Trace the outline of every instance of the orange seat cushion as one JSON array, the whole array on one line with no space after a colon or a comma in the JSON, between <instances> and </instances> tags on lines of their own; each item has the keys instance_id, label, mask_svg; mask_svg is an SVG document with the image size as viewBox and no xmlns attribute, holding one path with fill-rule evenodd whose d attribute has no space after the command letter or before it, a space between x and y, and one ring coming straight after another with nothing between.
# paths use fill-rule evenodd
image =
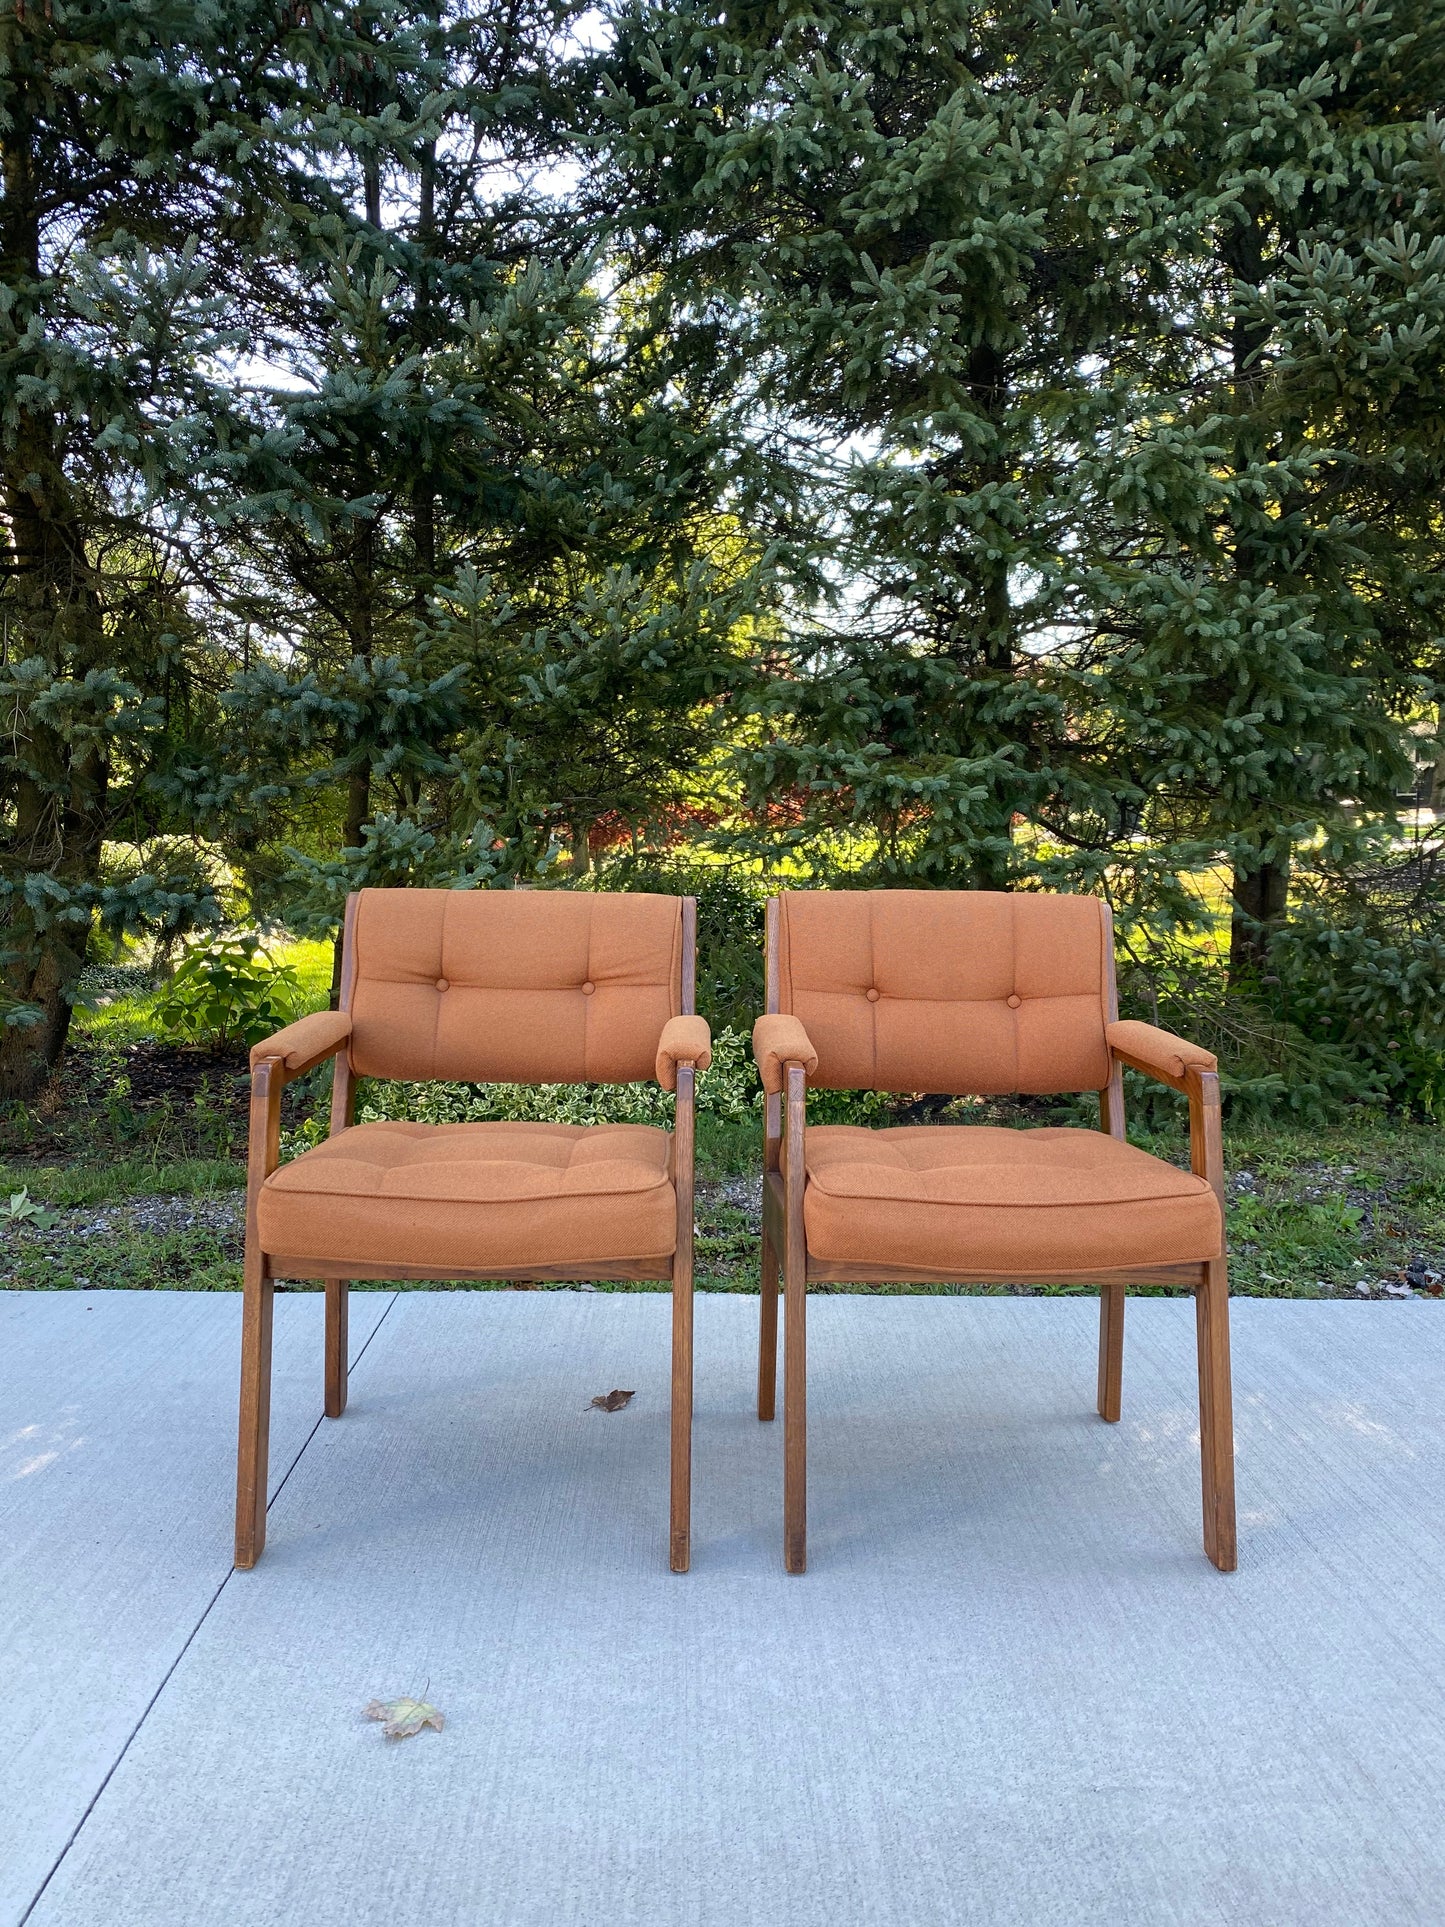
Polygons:
<instances>
[{"instance_id":1,"label":"orange seat cushion","mask_svg":"<svg viewBox=\"0 0 1445 1927\"><path fill-rule=\"evenodd\" d=\"M380 1121L354 1126L279 1168L262 1186L258 1208L261 1245L272 1254L473 1272L633 1258L666 1258L675 1248L676 1206L669 1165L671 1135L656 1128L629 1125L575 1126L529 1123L422 1124Z\"/></svg>"},{"instance_id":2,"label":"orange seat cushion","mask_svg":"<svg viewBox=\"0 0 1445 1927\"><path fill-rule=\"evenodd\" d=\"M947 1271L1041 1274L1197 1261L1222 1253L1221 1215L1213 1191L1203 1179L1095 1130L1060 1128L1018 1130L978 1126L877 1129L823 1125L806 1131L805 1222L809 1254L823 1259Z\"/></svg>"}]
</instances>

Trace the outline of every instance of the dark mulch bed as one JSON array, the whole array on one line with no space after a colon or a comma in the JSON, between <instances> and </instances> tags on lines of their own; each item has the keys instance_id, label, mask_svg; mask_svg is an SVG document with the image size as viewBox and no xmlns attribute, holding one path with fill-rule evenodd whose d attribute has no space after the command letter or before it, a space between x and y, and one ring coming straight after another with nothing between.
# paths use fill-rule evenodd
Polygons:
<instances>
[{"instance_id":1,"label":"dark mulch bed","mask_svg":"<svg viewBox=\"0 0 1445 1927\"><path fill-rule=\"evenodd\" d=\"M169 1100L176 1109L190 1109L205 1086L215 1100L225 1095L240 1112L247 1110L249 1098L248 1053L242 1048L215 1050L200 1046L182 1046L151 1040L122 1046L124 1073L129 1080L131 1101L139 1109L151 1108ZM82 1047L75 1053L89 1076L103 1074L103 1066Z\"/></svg>"},{"instance_id":2,"label":"dark mulch bed","mask_svg":"<svg viewBox=\"0 0 1445 1927\"><path fill-rule=\"evenodd\" d=\"M151 1040L120 1045L95 1043L80 1037L69 1045L59 1070L39 1100L0 1121L0 1156L11 1162L47 1162L94 1154L103 1146L111 1149L163 1140L181 1154L202 1151L213 1156L244 1151L249 1105L249 1062L244 1048L218 1050ZM289 1087L283 1098L283 1124L290 1128L310 1109L315 1096L308 1081Z\"/></svg>"}]
</instances>

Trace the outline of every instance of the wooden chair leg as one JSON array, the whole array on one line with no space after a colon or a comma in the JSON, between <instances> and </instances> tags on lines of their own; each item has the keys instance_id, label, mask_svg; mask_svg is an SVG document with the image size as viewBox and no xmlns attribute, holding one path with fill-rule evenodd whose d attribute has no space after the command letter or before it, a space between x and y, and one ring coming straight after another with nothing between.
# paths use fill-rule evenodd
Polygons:
<instances>
[{"instance_id":1,"label":"wooden chair leg","mask_svg":"<svg viewBox=\"0 0 1445 1927\"><path fill-rule=\"evenodd\" d=\"M267 1498L274 1286L263 1254L248 1244L245 1260L234 1564L242 1570L254 1567L265 1545Z\"/></svg>"},{"instance_id":2,"label":"wooden chair leg","mask_svg":"<svg viewBox=\"0 0 1445 1927\"><path fill-rule=\"evenodd\" d=\"M1205 1552L1219 1571L1234 1571L1237 1564L1234 1477L1234 1444L1230 1358L1227 1263L1223 1258L1207 1262L1196 1296L1204 1534Z\"/></svg>"},{"instance_id":3,"label":"wooden chair leg","mask_svg":"<svg viewBox=\"0 0 1445 1927\"><path fill-rule=\"evenodd\" d=\"M345 1412L347 1400L349 1355L348 1316L349 1286L346 1280L326 1280L325 1285L325 1394L324 1407L327 1418L339 1418Z\"/></svg>"},{"instance_id":4,"label":"wooden chair leg","mask_svg":"<svg viewBox=\"0 0 1445 1927\"><path fill-rule=\"evenodd\" d=\"M802 1251L785 1252L784 1279L785 1308L784 1413L785 1429L784 1452L784 1540L785 1568L789 1574L802 1574L806 1568L806 1262Z\"/></svg>"},{"instance_id":5,"label":"wooden chair leg","mask_svg":"<svg viewBox=\"0 0 1445 1927\"><path fill-rule=\"evenodd\" d=\"M1101 1287L1097 1406L1100 1417L1109 1422L1118 1422L1121 1415L1122 1375L1125 1305L1125 1292L1122 1284Z\"/></svg>"},{"instance_id":6,"label":"wooden chair leg","mask_svg":"<svg viewBox=\"0 0 1445 1927\"><path fill-rule=\"evenodd\" d=\"M761 1258L761 1286L757 1400L757 1415L760 1420L771 1421L775 1415L775 1400L778 1323L778 1255L766 1227L762 1235Z\"/></svg>"},{"instance_id":7,"label":"wooden chair leg","mask_svg":"<svg viewBox=\"0 0 1445 1927\"><path fill-rule=\"evenodd\" d=\"M690 1563L691 1445L693 1393L693 1323L694 1293L692 1252L679 1252L674 1260L672 1346L670 1568L676 1573L687 1573Z\"/></svg>"}]
</instances>

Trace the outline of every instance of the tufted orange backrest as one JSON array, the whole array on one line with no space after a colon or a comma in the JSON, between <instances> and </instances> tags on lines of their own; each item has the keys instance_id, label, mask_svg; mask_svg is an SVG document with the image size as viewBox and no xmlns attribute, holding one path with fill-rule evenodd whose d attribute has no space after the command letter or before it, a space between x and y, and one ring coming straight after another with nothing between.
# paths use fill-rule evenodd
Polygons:
<instances>
[{"instance_id":1,"label":"tufted orange backrest","mask_svg":"<svg viewBox=\"0 0 1445 1927\"><path fill-rule=\"evenodd\" d=\"M1102 1089L1111 1075L1104 1026L1113 1017L1112 922L1106 905L1094 897L1056 894L890 890L878 892L793 892L778 897L777 1008L800 1018L819 1057L816 1086L958 1094L1051 1093Z\"/></svg>"},{"instance_id":2,"label":"tufted orange backrest","mask_svg":"<svg viewBox=\"0 0 1445 1927\"><path fill-rule=\"evenodd\" d=\"M349 953L344 972L343 1007L352 1015L351 1065L358 1075L401 1079L561 1083L651 1080L659 1036L666 1021L691 1006L691 986L683 983L683 899L669 896L528 890L369 889L357 894L348 910Z\"/></svg>"}]
</instances>

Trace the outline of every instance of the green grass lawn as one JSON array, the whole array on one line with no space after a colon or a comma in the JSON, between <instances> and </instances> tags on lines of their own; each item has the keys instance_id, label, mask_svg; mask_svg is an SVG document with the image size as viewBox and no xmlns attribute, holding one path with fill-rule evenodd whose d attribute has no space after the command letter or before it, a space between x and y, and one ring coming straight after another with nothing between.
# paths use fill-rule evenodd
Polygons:
<instances>
[{"instance_id":1,"label":"green grass lawn","mask_svg":"<svg viewBox=\"0 0 1445 1927\"><path fill-rule=\"evenodd\" d=\"M239 1288L247 1097L244 1054L183 1050L156 1040L150 1018L153 998L133 972L103 972L111 1000L78 1014L74 1042L59 1078L41 1103L0 1118L0 1288ZM1445 1297L1445 1138L1435 1126L1363 1114L1333 1129L1225 1127L1232 1283L1238 1293L1292 1297L1420 1294ZM698 1283L703 1290L748 1291L757 1287L759 1123L703 1115L698 1127ZM285 1126L293 1134L327 1115L330 1077L324 1069L287 1091ZM332 964L329 945L297 944L285 948L313 1006L324 1004ZM1159 1156L1187 1159L1183 1125L1166 1132L1135 1131L1135 1140ZM978 1121L1043 1122L1046 1108L979 1106ZM27 1198L10 1217L4 1206L23 1190Z\"/></svg>"},{"instance_id":2,"label":"green grass lawn","mask_svg":"<svg viewBox=\"0 0 1445 1927\"><path fill-rule=\"evenodd\" d=\"M1231 1269L1235 1292L1290 1297L1385 1295L1389 1286L1440 1296L1445 1275L1445 1142L1433 1127L1371 1123L1327 1133L1253 1130L1227 1135ZM0 1167L0 1202L23 1188L56 1219L42 1229L27 1221L9 1222L0 1235L0 1288L79 1288L238 1289L244 1164L237 1158L129 1156L44 1163L13 1159ZM759 1213L756 1138L749 1127L703 1119L699 1133L698 1282L703 1290L756 1290ZM1145 1138L1146 1148L1178 1156L1178 1141Z\"/></svg>"}]
</instances>

